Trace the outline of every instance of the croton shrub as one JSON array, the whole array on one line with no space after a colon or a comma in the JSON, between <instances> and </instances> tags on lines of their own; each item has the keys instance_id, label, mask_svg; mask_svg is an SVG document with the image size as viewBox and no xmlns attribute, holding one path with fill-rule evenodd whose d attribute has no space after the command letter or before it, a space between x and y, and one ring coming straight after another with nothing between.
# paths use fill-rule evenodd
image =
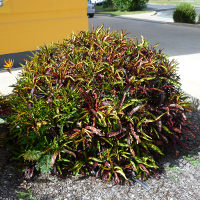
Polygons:
<instances>
[{"instance_id":1,"label":"croton shrub","mask_svg":"<svg viewBox=\"0 0 200 200\"><path fill-rule=\"evenodd\" d=\"M5 139L7 135L8 130L7 123L6 118L7 120L7 118L10 114L10 110L9 106L8 99L0 94L0 149L4 147Z\"/></svg>"},{"instance_id":2,"label":"croton shrub","mask_svg":"<svg viewBox=\"0 0 200 200\"><path fill-rule=\"evenodd\" d=\"M93 174L107 181L112 179L119 183L124 180L130 180L132 176L145 178L155 172L158 167L155 161L155 156L159 154L163 155L163 151L172 143L176 143L188 131L188 124L185 113L190 108L180 88L179 79L176 73L176 64L154 46L150 45L142 36L140 40L128 38L125 32L111 31L102 26L89 32L83 31L61 42L41 47L23 67L22 73L14 88L14 92L10 100L12 108L12 114L9 119L11 130L10 138L13 142L13 150L18 158L23 160L25 164L29 166L26 171L30 174L36 169L45 172L55 171L59 174L70 172L76 175L80 173L84 175Z\"/></svg>"}]
</instances>

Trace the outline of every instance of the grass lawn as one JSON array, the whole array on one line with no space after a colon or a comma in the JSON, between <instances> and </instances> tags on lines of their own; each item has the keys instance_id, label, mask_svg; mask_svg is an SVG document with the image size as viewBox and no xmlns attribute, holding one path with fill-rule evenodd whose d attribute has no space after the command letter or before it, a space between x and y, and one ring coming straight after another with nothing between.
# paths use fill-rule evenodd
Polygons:
<instances>
[{"instance_id":1,"label":"grass lawn","mask_svg":"<svg viewBox=\"0 0 200 200\"><path fill-rule=\"evenodd\" d=\"M149 0L148 4L149 3L153 3L162 4L173 4L177 5L183 2L186 2L191 4L195 6L200 6L200 1L198 0Z\"/></svg>"},{"instance_id":2,"label":"grass lawn","mask_svg":"<svg viewBox=\"0 0 200 200\"><path fill-rule=\"evenodd\" d=\"M97 14L110 14L115 16L126 15L130 15L144 13L153 12L151 11L146 11L148 10L142 11L119 11L115 9L111 8L103 8L103 6L97 6L96 4L95 9Z\"/></svg>"},{"instance_id":3,"label":"grass lawn","mask_svg":"<svg viewBox=\"0 0 200 200\"><path fill-rule=\"evenodd\" d=\"M118 11L112 8L103 8L103 6L99 6L95 5L96 13L105 13L115 15L129 15L143 13L152 12L147 10L143 11ZM200 6L200 0L149 0L148 4L149 3L164 4L178 5L183 2L187 2L195 6Z\"/></svg>"},{"instance_id":4,"label":"grass lawn","mask_svg":"<svg viewBox=\"0 0 200 200\"><path fill-rule=\"evenodd\" d=\"M146 10L138 11L119 11L115 9L110 7L111 8L103 8L103 6L99 6L95 5L96 13L99 14L110 14L115 16L126 15L130 15L144 13L153 12L151 11ZM187 2L195 6L200 6L200 0L149 0L148 4L149 3L166 4L172 4L177 5L183 2Z\"/></svg>"}]
</instances>

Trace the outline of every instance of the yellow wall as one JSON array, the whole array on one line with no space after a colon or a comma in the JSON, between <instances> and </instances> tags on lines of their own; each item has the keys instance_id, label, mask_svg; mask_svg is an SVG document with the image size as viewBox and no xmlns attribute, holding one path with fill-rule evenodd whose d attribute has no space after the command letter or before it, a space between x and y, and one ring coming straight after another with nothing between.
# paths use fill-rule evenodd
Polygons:
<instances>
[{"instance_id":1,"label":"yellow wall","mask_svg":"<svg viewBox=\"0 0 200 200\"><path fill-rule=\"evenodd\" d=\"M76 33L82 30L88 30L87 4L87 0L4 0L3 5L0 9L0 54L4 54L36 50L38 46L61 40L65 38L70 35L72 31Z\"/></svg>"}]
</instances>

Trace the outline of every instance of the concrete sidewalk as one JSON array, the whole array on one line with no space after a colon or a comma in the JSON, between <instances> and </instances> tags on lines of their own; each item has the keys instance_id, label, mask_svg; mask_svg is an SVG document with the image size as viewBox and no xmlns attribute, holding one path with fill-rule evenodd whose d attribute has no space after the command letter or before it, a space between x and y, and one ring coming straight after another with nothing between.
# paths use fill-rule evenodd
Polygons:
<instances>
[{"instance_id":1,"label":"concrete sidewalk","mask_svg":"<svg viewBox=\"0 0 200 200\"><path fill-rule=\"evenodd\" d=\"M145 13L130 15L122 15L117 17L121 17L126 18L139 19L149 21L153 21L165 23L172 23L173 21L173 19L171 18L167 18L159 17L157 12L155 11L151 11L153 12Z\"/></svg>"},{"instance_id":2,"label":"concrete sidewalk","mask_svg":"<svg viewBox=\"0 0 200 200\"><path fill-rule=\"evenodd\" d=\"M180 83L181 81L183 91L192 96L200 100L200 53L196 54L185 55L170 57L170 59L174 59L179 63L178 68L178 75L180 75Z\"/></svg>"},{"instance_id":3,"label":"concrete sidewalk","mask_svg":"<svg viewBox=\"0 0 200 200\"><path fill-rule=\"evenodd\" d=\"M20 69L16 70L13 70L12 73L7 72L9 71L3 70L5 71L0 71L0 95L7 95L11 93L12 93L13 88L11 86L17 82L17 78L21 71Z\"/></svg>"}]
</instances>

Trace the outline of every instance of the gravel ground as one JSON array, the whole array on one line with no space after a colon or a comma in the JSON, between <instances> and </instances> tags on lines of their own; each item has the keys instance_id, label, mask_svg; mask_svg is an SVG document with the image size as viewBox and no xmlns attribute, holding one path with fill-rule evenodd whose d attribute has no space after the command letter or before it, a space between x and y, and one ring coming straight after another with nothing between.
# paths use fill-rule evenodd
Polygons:
<instances>
[{"instance_id":1,"label":"gravel ground","mask_svg":"<svg viewBox=\"0 0 200 200\"><path fill-rule=\"evenodd\" d=\"M200 134L199 130L195 141L191 136L185 143L191 148L188 150L180 146L178 147L179 153L178 157L174 157L174 153L169 153L157 161L160 169L158 178L154 177L149 178L145 183L149 188L145 188L140 184L136 182L132 184L117 185L111 182L106 184L101 181L101 180L94 177L82 177L80 176L76 179L72 176L67 177L66 179L62 179L54 175L40 175L30 180L25 180L22 173L19 171L15 162L9 162L4 150L0 150L0 200L14 200L19 199L16 195L22 192L27 193L31 191L33 196L38 200L113 200L162 200L200 200ZM189 114L188 117L195 124L199 125L200 117L200 109L196 108L196 110Z\"/></svg>"}]
</instances>

